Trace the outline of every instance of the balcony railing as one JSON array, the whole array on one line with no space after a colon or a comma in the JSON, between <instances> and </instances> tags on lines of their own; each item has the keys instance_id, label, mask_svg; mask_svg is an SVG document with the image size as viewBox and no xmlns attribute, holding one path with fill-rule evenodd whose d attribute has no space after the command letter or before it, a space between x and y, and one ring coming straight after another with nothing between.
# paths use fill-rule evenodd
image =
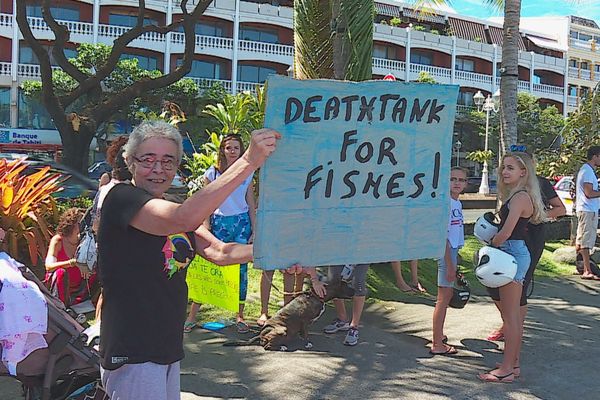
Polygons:
<instances>
[{"instance_id":1,"label":"balcony railing","mask_svg":"<svg viewBox=\"0 0 600 400\"><path fill-rule=\"evenodd\" d=\"M576 96L568 96L567 99L568 106L573 107L577 107L578 105L578 97Z\"/></svg>"},{"instance_id":2,"label":"balcony railing","mask_svg":"<svg viewBox=\"0 0 600 400\"><path fill-rule=\"evenodd\" d=\"M455 75L457 79L463 80L471 82L477 82L485 84L492 84L492 75L486 75L473 72L456 70Z\"/></svg>"},{"instance_id":3,"label":"balcony railing","mask_svg":"<svg viewBox=\"0 0 600 400\"><path fill-rule=\"evenodd\" d=\"M40 65L34 64L18 64L17 73L19 77L28 78L41 78L41 69ZM52 70L60 70L61 68L57 66L52 66Z\"/></svg>"},{"instance_id":4,"label":"balcony railing","mask_svg":"<svg viewBox=\"0 0 600 400\"><path fill-rule=\"evenodd\" d=\"M577 39L570 39L570 45L573 47L581 49L590 50L592 49L591 42L589 41L584 41Z\"/></svg>"},{"instance_id":5,"label":"balcony railing","mask_svg":"<svg viewBox=\"0 0 600 400\"><path fill-rule=\"evenodd\" d=\"M443 78L451 78L451 69L447 68L411 63L410 66L410 73L419 73L423 71L428 73L434 77Z\"/></svg>"},{"instance_id":6,"label":"balcony railing","mask_svg":"<svg viewBox=\"0 0 600 400\"><path fill-rule=\"evenodd\" d=\"M543 84L534 83L533 86L533 90L536 92L551 94L559 95L563 95L564 91L564 88L562 87Z\"/></svg>"},{"instance_id":7,"label":"balcony railing","mask_svg":"<svg viewBox=\"0 0 600 400\"><path fill-rule=\"evenodd\" d=\"M591 79L591 75L590 70L582 69L580 71L580 78L582 79L589 80Z\"/></svg>"},{"instance_id":8,"label":"balcony railing","mask_svg":"<svg viewBox=\"0 0 600 400\"><path fill-rule=\"evenodd\" d=\"M12 69L12 64L9 62L0 62L0 75L11 75Z\"/></svg>"},{"instance_id":9,"label":"balcony railing","mask_svg":"<svg viewBox=\"0 0 600 400\"><path fill-rule=\"evenodd\" d=\"M0 13L0 26L7 26L12 27L13 23L13 18L12 14L6 14L2 13L1 15Z\"/></svg>"},{"instance_id":10,"label":"balcony railing","mask_svg":"<svg viewBox=\"0 0 600 400\"><path fill-rule=\"evenodd\" d=\"M390 72L404 72L406 67L405 62L396 60L385 59L381 58L373 58L373 65L372 63L373 68L378 68L383 69Z\"/></svg>"},{"instance_id":11,"label":"balcony railing","mask_svg":"<svg viewBox=\"0 0 600 400\"><path fill-rule=\"evenodd\" d=\"M579 78L579 69L576 67L569 67L568 72L568 76L571 78Z\"/></svg>"},{"instance_id":12,"label":"balcony railing","mask_svg":"<svg viewBox=\"0 0 600 400\"><path fill-rule=\"evenodd\" d=\"M251 41L243 40L239 40L239 50L241 51L258 52L266 54L282 55L285 56L293 57L294 51L294 47L292 46L272 43Z\"/></svg>"}]
</instances>

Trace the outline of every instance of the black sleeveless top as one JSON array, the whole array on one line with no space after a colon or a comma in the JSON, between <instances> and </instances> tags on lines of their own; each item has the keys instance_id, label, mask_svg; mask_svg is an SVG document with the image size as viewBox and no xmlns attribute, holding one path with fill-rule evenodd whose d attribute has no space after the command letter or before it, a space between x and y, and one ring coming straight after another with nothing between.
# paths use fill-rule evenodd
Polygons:
<instances>
[{"instance_id":1,"label":"black sleeveless top","mask_svg":"<svg viewBox=\"0 0 600 400\"><path fill-rule=\"evenodd\" d=\"M528 233L528 226L529 218L520 217L511 234L507 240L526 240ZM499 211L500 223L499 230L501 230L508 217L509 213L509 208L508 206L513 196L518 193L526 190L521 190L514 193L508 201L502 205Z\"/></svg>"}]
</instances>

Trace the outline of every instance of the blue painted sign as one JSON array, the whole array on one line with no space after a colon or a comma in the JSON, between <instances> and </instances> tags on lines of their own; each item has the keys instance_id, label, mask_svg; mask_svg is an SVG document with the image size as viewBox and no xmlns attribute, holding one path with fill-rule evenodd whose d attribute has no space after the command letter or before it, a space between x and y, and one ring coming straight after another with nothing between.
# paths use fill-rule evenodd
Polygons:
<instances>
[{"instance_id":1,"label":"blue painted sign","mask_svg":"<svg viewBox=\"0 0 600 400\"><path fill-rule=\"evenodd\" d=\"M276 150L260 171L260 191L254 250L255 267L268 270L286 268L297 262L306 266L364 263L439 257L444 253L449 209L449 176L452 138L458 86L382 81L371 81L358 83L326 80L301 81L272 75L268 82L265 126L278 130L283 136Z\"/></svg>"}]
</instances>

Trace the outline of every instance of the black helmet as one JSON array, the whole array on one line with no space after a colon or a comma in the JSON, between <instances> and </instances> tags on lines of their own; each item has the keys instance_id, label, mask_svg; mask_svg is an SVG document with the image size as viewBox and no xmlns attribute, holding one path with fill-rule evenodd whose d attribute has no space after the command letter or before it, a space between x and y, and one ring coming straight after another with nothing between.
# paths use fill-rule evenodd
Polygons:
<instances>
[{"instance_id":1,"label":"black helmet","mask_svg":"<svg viewBox=\"0 0 600 400\"><path fill-rule=\"evenodd\" d=\"M470 298L470 287L468 282L464 276L460 271L457 271L457 276L455 281L453 285L453 295L451 301L450 299L449 307L458 309L462 309L466 305Z\"/></svg>"}]
</instances>

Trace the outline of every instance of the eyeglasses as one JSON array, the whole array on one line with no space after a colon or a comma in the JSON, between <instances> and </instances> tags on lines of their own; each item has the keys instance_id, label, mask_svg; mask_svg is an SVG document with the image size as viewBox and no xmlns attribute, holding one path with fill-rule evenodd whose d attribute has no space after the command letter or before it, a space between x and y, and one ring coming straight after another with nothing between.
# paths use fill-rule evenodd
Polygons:
<instances>
[{"instance_id":1,"label":"eyeglasses","mask_svg":"<svg viewBox=\"0 0 600 400\"><path fill-rule=\"evenodd\" d=\"M150 156L146 156L141 158L133 157L133 159L139 163L143 167L149 169L153 168L159 161L164 171L170 171L174 169L176 165L174 160L169 158L167 159L158 160L157 158Z\"/></svg>"},{"instance_id":2,"label":"eyeglasses","mask_svg":"<svg viewBox=\"0 0 600 400\"><path fill-rule=\"evenodd\" d=\"M450 180L452 182L467 182L467 179L463 178L451 177Z\"/></svg>"}]
</instances>

